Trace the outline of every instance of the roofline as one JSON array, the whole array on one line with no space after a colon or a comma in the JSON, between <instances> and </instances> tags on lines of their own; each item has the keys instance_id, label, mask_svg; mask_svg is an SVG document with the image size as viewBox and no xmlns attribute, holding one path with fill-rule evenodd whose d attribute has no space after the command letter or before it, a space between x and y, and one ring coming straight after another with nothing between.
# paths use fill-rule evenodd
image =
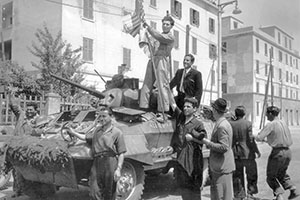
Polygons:
<instances>
[{"instance_id":1,"label":"roofline","mask_svg":"<svg viewBox=\"0 0 300 200\"><path fill-rule=\"evenodd\" d=\"M260 38L261 39L263 39L274 46L275 47L282 50L283 51L290 54L299 59L300 59L300 55L297 54L291 50L286 49L283 47L279 45L275 42L266 37L254 30L253 31L253 27L246 27L244 28L250 28L250 30L248 29L248 30L244 32L234 33L228 34L224 36L221 37L224 38L228 38L236 36L245 35L251 35L251 34ZM296 48L295 51L297 51Z\"/></svg>"},{"instance_id":2,"label":"roofline","mask_svg":"<svg viewBox=\"0 0 300 200\"><path fill-rule=\"evenodd\" d=\"M271 26L266 26L260 27L260 29L267 28L274 28L279 30L285 34L286 35L290 37L290 38L294 40L294 38L290 35L284 31L280 28L274 25L269 25Z\"/></svg>"},{"instance_id":3,"label":"roofline","mask_svg":"<svg viewBox=\"0 0 300 200\"><path fill-rule=\"evenodd\" d=\"M238 19L237 18L230 15L226 16L221 18L223 19L228 18L232 18L243 24L244 24L244 22Z\"/></svg>"}]
</instances>

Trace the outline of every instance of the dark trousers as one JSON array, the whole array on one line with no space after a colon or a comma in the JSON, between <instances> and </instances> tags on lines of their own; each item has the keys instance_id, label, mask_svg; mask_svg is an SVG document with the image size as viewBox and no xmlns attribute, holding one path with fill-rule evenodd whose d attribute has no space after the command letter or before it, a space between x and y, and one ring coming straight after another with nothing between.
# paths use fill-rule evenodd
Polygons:
<instances>
[{"instance_id":1,"label":"dark trousers","mask_svg":"<svg viewBox=\"0 0 300 200\"><path fill-rule=\"evenodd\" d=\"M197 175L193 173L192 176L189 176L185 169L179 164L177 164L174 172L176 175L177 184L180 188L180 190L181 196L183 200L201 200L201 191L200 189L202 181L202 171L201 173Z\"/></svg>"},{"instance_id":2,"label":"dark trousers","mask_svg":"<svg viewBox=\"0 0 300 200\"><path fill-rule=\"evenodd\" d=\"M90 184L91 190L98 194L96 195L91 194L92 198L92 199L99 200L114 200L116 195L116 183L114 180L114 173L117 167L117 161L116 157L95 157L93 165L91 174L92 178L90 179L95 180L96 177L97 184Z\"/></svg>"},{"instance_id":3,"label":"dark trousers","mask_svg":"<svg viewBox=\"0 0 300 200\"><path fill-rule=\"evenodd\" d=\"M258 177L257 170L257 164L255 160L256 159L235 159L236 170L233 174L233 184L234 192L235 196L242 193L241 192L241 191L245 191L245 186L244 173L246 173L247 185L247 189L249 194L254 194L258 193L257 182Z\"/></svg>"},{"instance_id":4,"label":"dark trousers","mask_svg":"<svg viewBox=\"0 0 300 200\"><path fill-rule=\"evenodd\" d=\"M286 173L290 162L291 160L291 150L288 148L280 148L276 149L273 149L270 154L268 159L267 170L267 182L270 187L273 191L275 195L284 193L283 188L284 190L291 189L294 185L291 180L289 175ZM281 187L282 185L283 189Z\"/></svg>"}]
</instances>

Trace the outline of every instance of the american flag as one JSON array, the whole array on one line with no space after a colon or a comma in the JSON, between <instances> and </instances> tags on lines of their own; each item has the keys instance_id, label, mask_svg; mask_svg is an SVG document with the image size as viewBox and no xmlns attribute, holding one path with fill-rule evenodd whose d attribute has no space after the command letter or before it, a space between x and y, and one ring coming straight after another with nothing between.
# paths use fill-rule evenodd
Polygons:
<instances>
[{"instance_id":1,"label":"american flag","mask_svg":"<svg viewBox=\"0 0 300 200\"><path fill-rule=\"evenodd\" d=\"M144 12L143 5L143 0L136 0L135 3L135 10L133 14L130 14L123 17L123 24L124 30L127 34L128 33L134 37L139 33L141 25L142 22L145 14Z\"/></svg>"}]
</instances>

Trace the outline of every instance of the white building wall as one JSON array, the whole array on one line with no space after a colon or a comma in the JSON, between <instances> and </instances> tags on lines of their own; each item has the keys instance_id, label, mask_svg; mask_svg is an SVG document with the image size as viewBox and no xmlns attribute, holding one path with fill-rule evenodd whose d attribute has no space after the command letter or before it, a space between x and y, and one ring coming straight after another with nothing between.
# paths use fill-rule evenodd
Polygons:
<instances>
[{"instance_id":1,"label":"white building wall","mask_svg":"<svg viewBox=\"0 0 300 200\"><path fill-rule=\"evenodd\" d=\"M12 60L18 63L23 66L29 71L37 69L32 67L31 62L38 62L38 59L31 54L28 49L32 46L33 41L37 42L35 35L37 28L43 28L44 23L48 27L50 31L56 34L60 31L61 25L61 5L58 0L56 1L59 3L51 3L47 1L43 0L13 0L13 26L3 29L3 35L4 41L12 40ZM1 7L5 4L12 1L10 0L4 0L0 2Z\"/></svg>"},{"instance_id":2,"label":"white building wall","mask_svg":"<svg viewBox=\"0 0 300 200\"><path fill-rule=\"evenodd\" d=\"M138 46L138 35L135 39L130 35L123 32L122 18L124 14L124 11L133 12L135 5L135 0L100 0L94 1L94 20L88 20L83 18L83 0L63 0L1 0L0 6L7 2L13 1L13 23L12 28L3 31L5 41L11 39L12 41L12 59L17 62L28 70L34 70L30 63L39 61L28 50L33 41L37 42L34 34L38 28L43 28L44 23L55 37L59 30L62 32L62 36L65 41L72 44L73 49L83 46L83 37L93 39L93 61L84 64L83 69L86 74L85 83L91 85L96 85L96 88L100 90L104 89L104 83L94 72L95 68L107 81L118 72L118 66L123 63L123 47L131 50L131 70L124 75L131 77L135 77L143 81L148 58ZM217 21L216 8L205 1L183 0L179 0L182 5L182 18L178 19L174 16L175 22L174 30L179 31L179 48L172 51L172 59L178 61L181 69L186 49L186 25L191 26L190 35L189 53L192 49L192 40L191 36L197 38L197 52L195 64L202 75L204 91L202 103L209 104L210 98L217 99L217 60L214 65L215 73L215 84L213 87L213 95L210 95L210 69L212 65L212 61L209 57L209 44L213 44L217 46ZM156 22L158 31L161 31L161 19L166 15L166 11L171 12L171 0L165 1L157 0L157 7L150 6L150 0L144 0L143 4L146 15L145 16L146 21L150 23L150 21ZM196 27L190 24L190 7L199 12L200 26ZM215 19L215 34L209 32L209 18Z\"/></svg>"}]
</instances>

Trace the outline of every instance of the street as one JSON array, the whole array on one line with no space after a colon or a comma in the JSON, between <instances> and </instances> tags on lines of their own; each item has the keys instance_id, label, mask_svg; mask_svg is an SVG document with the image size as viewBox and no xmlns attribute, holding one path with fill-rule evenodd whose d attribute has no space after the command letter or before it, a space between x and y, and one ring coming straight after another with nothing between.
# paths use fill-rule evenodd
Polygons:
<instances>
[{"instance_id":1,"label":"street","mask_svg":"<svg viewBox=\"0 0 300 200\"><path fill-rule=\"evenodd\" d=\"M145 188L144 193L142 197L143 200L180 200L181 198L178 192L174 186L173 178L172 177L172 173L168 173L167 175L154 176L150 176L146 177L145 183ZM263 143L257 143L262 155L261 158L257 159L258 169L258 176L259 174L258 184L259 192L256 196L263 200L267 200L272 199L273 195L271 190L268 186L266 182L266 169L267 159L270 152L270 148L267 144ZM294 143L291 148L293 153L293 158L289 168L288 172L292 178L297 187L300 188L300 176L298 175L299 171L300 161L300 143L300 127L298 128L291 128ZM61 188L57 193L52 199L61 200L80 200L89 199L88 194L88 187L80 187L79 191L65 188ZM13 199L18 200L29 200L29 197L25 196L20 197L16 198L11 198L12 192L12 181L8 188L0 192L0 199L11 200ZM206 200L210 199L209 185L203 188L202 196L202 200ZM289 194L287 190L284 196L286 200Z\"/></svg>"}]
</instances>

